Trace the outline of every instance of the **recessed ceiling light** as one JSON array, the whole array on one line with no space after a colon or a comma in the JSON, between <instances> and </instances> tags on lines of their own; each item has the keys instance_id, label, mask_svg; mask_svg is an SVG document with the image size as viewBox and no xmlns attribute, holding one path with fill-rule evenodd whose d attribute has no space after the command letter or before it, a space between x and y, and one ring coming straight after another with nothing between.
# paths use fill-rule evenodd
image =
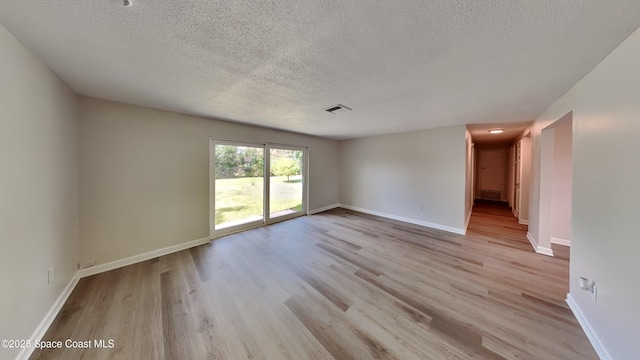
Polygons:
<instances>
[{"instance_id":1,"label":"recessed ceiling light","mask_svg":"<svg viewBox=\"0 0 640 360\"><path fill-rule=\"evenodd\" d=\"M504 131L504 129L494 129L487 131L492 134L496 134L503 133Z\"/></svg>"},{"instance_id":2,"label":"recessed ceiling light","mask_svg":"<svg viewBox=\"0 0 640 360\"><path fill-rule=\"evenodd\" d=\"M132 1L130 0L123 0L123 4L125 7L129 7L132 6Z\"/></svg>"}]
</instances>

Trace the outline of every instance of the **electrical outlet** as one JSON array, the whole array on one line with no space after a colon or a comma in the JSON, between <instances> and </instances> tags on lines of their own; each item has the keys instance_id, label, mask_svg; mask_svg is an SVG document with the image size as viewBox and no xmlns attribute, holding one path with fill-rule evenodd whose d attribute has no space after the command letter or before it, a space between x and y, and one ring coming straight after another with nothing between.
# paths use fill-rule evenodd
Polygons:
<instances>
[{"instance_id":1,"label":"electrical outlet","mask_svg":"<svg viewBox=\"0 0 640 360\"><path fill-rule=\"evenodd\" d=\"M50 267L48 270L47 277L47 281L48 283L52 283L54 279L54 267Z\"/></svg>"}]
</instances>

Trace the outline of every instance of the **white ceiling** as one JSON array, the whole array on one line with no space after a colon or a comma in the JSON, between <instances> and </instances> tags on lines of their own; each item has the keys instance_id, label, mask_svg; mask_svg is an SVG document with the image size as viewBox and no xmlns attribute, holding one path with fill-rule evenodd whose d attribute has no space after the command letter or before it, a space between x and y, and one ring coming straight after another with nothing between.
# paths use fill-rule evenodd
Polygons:
<instances>
[{"instance_id":1,"label":"white ceiling","mask_svg":"<svg viewBox=\"0 0 640 360\"><path fill-rule=\"evenodd\" d=\"M133 0L133 7L124 8L121 0L6 0L0 1L0 22L79 94L168 110L341 139L378 134L471 123L532 121L591 69L640 25L640 1L634 0L518 0L400 1L328 0L222 1L200 0ZM338 102L354 110L333 116L321 110Z\"/></svg>"},{"instance_id":2,"label":"white ceiling","mask_svg":"<svg viewBox=\"0 0 640 360\"><path fill-rule=\"evenodd\" d=\"M467 128L471 134L474 144L481 144L509 143L521 134L531 123L530 121L526 122L493 123L473 124L467 125ZM503 129L505 132L494 134L488 132L494 129Z\"/></svg>"}]
</instances>

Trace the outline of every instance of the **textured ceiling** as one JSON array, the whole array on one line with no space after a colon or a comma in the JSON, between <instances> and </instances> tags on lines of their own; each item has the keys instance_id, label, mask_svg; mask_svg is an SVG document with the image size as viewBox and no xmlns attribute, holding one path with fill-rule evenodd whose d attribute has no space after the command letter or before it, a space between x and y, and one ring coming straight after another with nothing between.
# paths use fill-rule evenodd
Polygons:
<instances>
[{"instance_id":1,"label":"textured ceiling","mask_svg":"<svg viewBox=\"0 0 640 360\"><path fill-rule=\"evenodd\" d=\"M202 0L133 0L133 7L122 7L122 0L0 0L0 22L79 94L168 110L335 138L347 138L471 123L532 121L640 25L640 0L587 1L583 0L480 0L438 1L416 0L397 1L331 0L220 1ZM339 102L354 110L333 116L321 110Z\"/></svg>"}]
</instances>

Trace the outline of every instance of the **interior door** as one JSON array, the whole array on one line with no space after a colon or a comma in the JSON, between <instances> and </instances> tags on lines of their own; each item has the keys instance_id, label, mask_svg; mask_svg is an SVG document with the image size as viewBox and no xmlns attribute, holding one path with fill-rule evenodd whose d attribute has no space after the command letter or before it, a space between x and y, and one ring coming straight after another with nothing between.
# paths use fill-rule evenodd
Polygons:
<instances>
[{"instance_id":1,"label":"interior door","mask_svg":"<svg viewBox=\"0 0 640 360\"><path fill-rule=\"evenodd\" d=\"M501 200L502 198L503 183L504 177L504 150L500 149L498 150L481 150L479 158L479 178L480 198L491 200Z\"/></svg>"}]
</instances>

